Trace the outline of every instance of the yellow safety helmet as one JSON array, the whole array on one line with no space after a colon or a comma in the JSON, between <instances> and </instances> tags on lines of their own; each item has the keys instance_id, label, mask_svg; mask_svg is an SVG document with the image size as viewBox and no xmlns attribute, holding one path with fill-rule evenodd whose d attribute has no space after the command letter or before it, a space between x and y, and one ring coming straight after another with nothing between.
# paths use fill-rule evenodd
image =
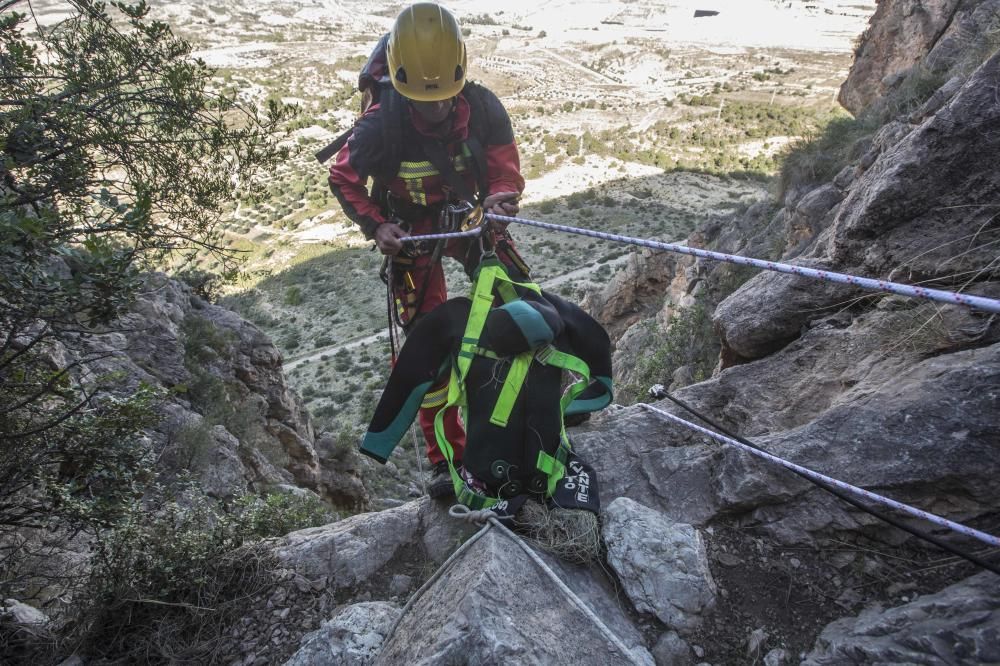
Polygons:
<instances>
[{"instance_id":1,"label":"yellow safety helmet","mask_svg":"<svg viewBox=\"0 0 1000 666\"><path fill-rule=\"evenodd\" d=\"M390 78L395 89L406 98L418 101L440 101L456 96L462 89L465 82L467 63L466 49L458 22L448 10L434 3L417 3L401 11L391 31L387 46L387 59Z\"/></svg>"}]
</instances>

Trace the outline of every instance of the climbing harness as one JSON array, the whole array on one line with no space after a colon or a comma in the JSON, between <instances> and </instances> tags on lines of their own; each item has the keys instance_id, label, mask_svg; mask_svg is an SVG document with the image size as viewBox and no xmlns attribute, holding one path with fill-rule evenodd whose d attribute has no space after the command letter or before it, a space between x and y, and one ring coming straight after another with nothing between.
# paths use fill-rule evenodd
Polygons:
<instances>
[{"instance_id":1,"label":"climbing harness","mask_svg":"<svg viewBox=\"0 0 1000 666\"><path fill-rule=\"evenodd\" d=\"M590 608L580 597L571 590L534 550L501 522L496 513L487 509L474 510L464 505L456 505L449 508L449 515L454 518L475 524L483 524L482 528L462 544L409 599L386 635L382 645L387 644L393 636L407 613L423 595L451 566L456 560L491 529L495 528L521 548L583 615L594 624L609 642L611 647L618 652L630 663L636 666L646 666L646 662L638 658L624 643Z\"/></svg>"},{"instance_id":2,"label":"climbing harness","mask_svg":"<svg viewBox=\"0 0 1000 666\"><path fill-rule=\"evenodd\" d=\"M734 446L751 454L769 461L813 479L895 509L907 514L976 539L993 547L1000 547L1000 538L897 501L864 489L816 472L718 433L688 421L648 404L641 404L640 406L685 427L696 431L720 442Z\"/></svg>"},{"instance_id":3,"label":"climbing harness","mask_svg":"<svg viewBox=\"0 0 1000 666\"><path fill-rule=\"evenodd\" d=\"M444 427L444 413L455 405L467 412L468 404L465 384L473 360L477 355L500 359L496 354L480 346L480 339L497 293L506 304L519 300L515 286L541 295L541 289L534 283L516 282L508 276L506 270L495 257L487 255L482 261L474 279L471 307L459 352L451 369L445 406L436 414L434 426L438 445L448 465L458 501L473 509L491 508L501 501L529 492L551 497L565 473L572 449L564 425L560 424L559 444L552 454L540 448L535 461L535 473L524 487L519 481L510 481L504 485L503 497L493 497L471 488L455 467L453 447L447 438ZM560 400L560 415L565 415L573 402L591 383L590 369L586 362L549 344L536 348L531 348L514 356L491 415L490 423L505 428L533 361L568 371L580 378L565 391ZM509 478L510 464L502 460L493 462L491 472L496 479ZM612 390L600 380L609 397ZM469 414L464 414L467 423Z\"/></svg>"},{"instance_id":4,"label":"climbing harness","mask_svg":"<svg viewBox=\"0 0 1000 666\"><path fill-rule=\"evenodd\" d=\"M964 551L929 533L906 524L883 512L864 504L850 494L842 491L831 485L795 470L789 470L841 500L870 515L958 557L962 558L980 567L1000 575L1000 568L989 563L976 555ZM715 430L757 451L764 451L745 438L731 432L668 392L663 385L657 384L649 389L649 396L659 399L666 398L692 414Z\"/></svg>"}]
</instances>

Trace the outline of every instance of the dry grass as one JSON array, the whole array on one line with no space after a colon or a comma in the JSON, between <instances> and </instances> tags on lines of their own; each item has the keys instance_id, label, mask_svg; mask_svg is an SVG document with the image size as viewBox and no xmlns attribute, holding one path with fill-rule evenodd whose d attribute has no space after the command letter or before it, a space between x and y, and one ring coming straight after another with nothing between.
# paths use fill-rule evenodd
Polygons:
<instances>
[{"instance_id":1,"label":"dry grass","mask_svg":"<svg viewBox=\"0 0 1000 666\"><path fill-rule=\"evenodd\" d=\"M582 564L598 561L601 555L601 541L598 517L594 513L580 509L550 508L546 505L535 501L528 501L516 516L515 525L529 543L565 561Z\"/></svg>"}]
</instances>

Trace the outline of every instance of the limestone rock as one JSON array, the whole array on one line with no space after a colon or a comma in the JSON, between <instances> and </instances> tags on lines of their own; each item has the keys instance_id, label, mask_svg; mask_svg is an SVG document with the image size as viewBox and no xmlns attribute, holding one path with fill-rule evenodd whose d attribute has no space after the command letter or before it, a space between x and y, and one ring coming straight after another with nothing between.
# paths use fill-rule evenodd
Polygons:
<instances>
[{"instance_id":1,"label":"limestone rock","mask_svg":"<svg viewBox=\"0 0 1000 666\"><path fill-rule=\"evenodd\" d=\"M717 307L713 319L725 347L741 359L751 360L773 353L798 336L803 326L824 312L848 300L858 292L855 288L831 282L824 282L788 274L765 271L745 283ZM813 259L798 259L795 264L819 270L832 269L826 262Z\"/></svg>"},{"instance_id":2,"label":"limestone rock","mask_svg":"<svg viewBox=\"0 0 1000 666\"><path fill-rule=\"evenodd\" d=\"M675 276L677 255L643 248L641 252L631 253L624 267L616 273L608 287L601 292L588 295L582 304L583 308L608 329L609 335L615 340L626 329L644 317L656 311L662 302L663 293Z\"/></svg>"},{"instance_id":3,"label":"limestone rock","mask_svg":"<svg viewBox=\"0 0 1000 666\"><path fill-rule=\"evenodd\" d=\"M716 589L707 560L704 543L698 531L689 525L672 521L655 511L626 498L618 498L608 505L604 515L603 535L608 549L608 561L617 574L637 610L654 614L668 627L683 633L689 633L698 627L704 614L714 606Z\"/></svg>"},{"instance_id":4,"label":"limestone rock","mask_svg":"<svg viewBox=\"0 0 1000 666\"><path fill-rule=\"evenodd\" d=\"M691 648L685 640L675 631L668 631L661 636L651 651L658 664L681 666L689 666L695 662Z\"/></svg>"},{"instance_id":5,"label":"limestone rock","mask_svg":"<svg viewBox=\"0 0 1000 666\"><path fill-rule=\"evenodd\" d=\"M352 588L365 581L395 557L398 551L416 539L416 533L420 526L418 502L412 502L397 508L374 513L356 515L329 525L292 532L282 539L276 547L275 552L282 563L310 580L325 579L328 586L338 590Z\"/></svg>"},{"instance_id":6,"label":"limestone rock","mask_svg":"<svg viewBox=\"0 0 1000 666\"><path fill-rule=\"evenodd\" d=\"M922 596L907 604L886 610L876 607L866 610L856 617L845 618L832 623L823 630L815 646L802 663L808 666L816 666L849 663L906 663L913 664L974 663L983 664L1000 662L1000 589L995 574L984 572L949 587L936 594Z\"/></svg>"},{"instance_id":7,"label":"limestone rock","mask_svg":"<svg viewBox=\"0 0 1000 666\"><path fill-rule=\"evenodd\" d=\"M638 503L655 508L671 519L697 525L704 524L718 513L719 507L714 488L715 465L720 454L705 445L701 438L658 419L642 409L634 407L620 410L594 426L587 432L573 434L574 447L595 469L600 485L602 504L606 506L616 498L626 496Z\"/></svg>"},{"instance_id":8,"label":"limestone rock","mask_svg":"<svg viewBox=\"0 0 1000 666\"><path fill-rule=\"evenodd\" d=\"M356 515L328 525L293 532L274 542L271 548L281 563L303 578L335 591L345 591L354 597L364 591L370 591L376 583L376 575L388 567L395 574L410 572L423 575L423 568L427 562L440 563L472 528L447 516L446 508L425 498L391 509Z\"/></svg>"},{"instance_id":9,"label":"limestone rock","mask_svg":"<svg viewBox=\"0 0 1000 666\"><path fill-rule=\"evenodd\" d=\"M319 629L303 637L300 649L286 662L284 666L362 666L371 662L377 654L388 632L399 615L401 609L393 604L375 601L354 604L341 609Z\"/></svg>"},{"instance_id":10,"label":"limestone rock","mask_svg":"<svg viewBox=\"0 0 1000 666\"><path fill-rule=\"evenodd\" d=\"M855 60L847 80L841 88L838 100L842 105L854 114L860 113L886 91L892 76L917 64L924 58L946 29L961 1L957 0L901 0L894 2L880 2L870 21L870 26L861 40L855 54Z\"/></svg>"},{"instance_id":11,"label":"limestone rock","mask_svg":"<svg viewBox=\"0 0 1000 666\"><path fill-rule=\"evenodd\" d=\"M995 168L995 157L1000 148L1000 107L992 90L1000 74L1000 54L996 54L974 72L965 84L937 113L917 127L902 126L903 136L885 140L887 145L872 166L861 175L839 207L826 240L820 250L834 266L856 267L864 274L909 282L955 273L973 275L996 258L995 249L987 243L974 242L956 252L955 239L971 238L994 222L993 214L974 204L996 201L1000 193L1000 175Z\"/></svg>"},{"instance_id":12,"label":"limestone rock","mask_svg":"<svg viewBox=\"0 0 1000 666\"><path fill-rule=\"evenodd\" d=\"M844 328L835 320L809 330L803 339L764 359L727 369L716 378L677 391L679 398L785 459L961 520L990 512L1000 491L1000 459L996 446L1000 439L1000 395L992 388L1000 385L1000 344L936 355L923 361L901 354L886 356L885 345L894 343L902 313L875 311ZM678 521L699 526L727 514L750 512L754 522L785 543L802 543L828 529L857 530L871 520L819 492L791 473L732 448L706 444L703 437L640 408L630 407L573 436L575 448L597 469L604 503L625 495ZM956 311L954 323L976 321L974 313ZM658 406L693 421L668 402Z\"/></svg>"},{"instance_id":13,"label":"limestone rock","mask_svg":"<svg viewBox=\"0 0 1000 666\"><path fill-rule=\"evenodd\" d=\"M625 663L623 657L584 614L576 609L519 547L494 528L480 538L454 562L453 566L430 587L403 618L394 635L386 642L375 664L514 663L532 665L559 663L594 664ZM641 663L653 664L652 657L641 644L626 640L626 645ZM614 597L608 594L606 609L615 609Z\"/></svg>"},{"instance_id":14,"label":"limestone rock","mask_svg":"<svg viewBox=\"0 0 1000 666\"><path fill-rule=\"evenodd\" d=\"M790 226L788 243L789 251L796 254L813 240L825 226L824 221L827 213L843 199L844 195L840 188L833 183L829 183L813 189L799 201L792 212L789 221Z\"/></svg>"},{"instance_id":15,"label":"limestone rock","mask_svg":"<svg viewBox=\"0 0 1000 666\"><path fill-rule=\"evenodd\" d=\"M47 624L49 620L48 616L41 611L33 607L13 599L8 599L0 605L0 616L3 616L16 624L26 626L41 626Z\"/></svg>"},{"instance_id":16,"label":"limestone rock","mask_svg":"<svg viewBox=\"0 0 1000 666\"><path fill-rule=\"evenodd\" d=\"M365 508L370 502L370 496L362 481L361 457L353 442L338 441L337 437L329 433L321 433L317 438L315 446L320 465L320 484L322 494L335 504L353 509Z\"/></svg>"},{"instance_id":17,"label":"limestone rock","mask_svg":"<svg viewBox=\"0 0 1000 666\"><path fill-rule=\"evenodd\" d=\"M120 372L124 377L118 389L123 395L133 392L141 381L170 391L161 408L165 418L149 432L152 447L168 473L184 469L196 474L212 497L227 498L246 491L292 480L305 487L318 488L320 475L311 421L299 397L288 387L282 374L280 353L261 331L230 310L204 301L185 284L157 272L145 275L146 287L117 325L123 332L99 336L88 342L91 351L108 357L93 367L93 371Z\"/></svg>"},{"instance_id":18,"label":"limestone rock","mask_svg":"<svg viewBox=\"0 0 1000 666\"><path fill-rule=\"evenodd\" d=\"M776 648L771 650L765 655L763 660L764 666L790 666L793 662L792 656L786 649Z\"/></svg>"}]
</instances>

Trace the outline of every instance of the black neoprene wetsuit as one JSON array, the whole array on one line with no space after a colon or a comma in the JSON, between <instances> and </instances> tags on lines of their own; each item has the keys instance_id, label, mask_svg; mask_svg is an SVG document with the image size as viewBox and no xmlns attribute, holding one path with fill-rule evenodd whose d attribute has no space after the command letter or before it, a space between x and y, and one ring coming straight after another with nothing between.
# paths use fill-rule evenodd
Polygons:
<instances>
[{"instance_id":1,"label":"black neoprene wetsuit","mask_svg":"<svg viewBox=\"0 0 1000 666\"><path fill-rule=\"evenodd\" d=\"M563 375L562 369L533 360L505 428L489 422L512 361L512 353L518 345L498 308L490 311L479 345L500 357L474 356L467 377L467 446L463 463L468 472L495 490L497 485L490 473L491 465L501 459L510 465L511 475L526 478L536 472L535 463L539 449L551 454L559 447L562 416L559 407ZM361 445L362 452L384 463L410 426L427 391L448 376L460 348L470 309L468 298L453 298L440 305L415 326L405 342ZM579 307L549 292L539 295L519 290L522 300L541 315L553 334L552 346L584 361L590 367L591 383L567 408L566 414L590 412L601 409L611 401L611 341L602 326Z\"/></svg>"}]
</instances>

